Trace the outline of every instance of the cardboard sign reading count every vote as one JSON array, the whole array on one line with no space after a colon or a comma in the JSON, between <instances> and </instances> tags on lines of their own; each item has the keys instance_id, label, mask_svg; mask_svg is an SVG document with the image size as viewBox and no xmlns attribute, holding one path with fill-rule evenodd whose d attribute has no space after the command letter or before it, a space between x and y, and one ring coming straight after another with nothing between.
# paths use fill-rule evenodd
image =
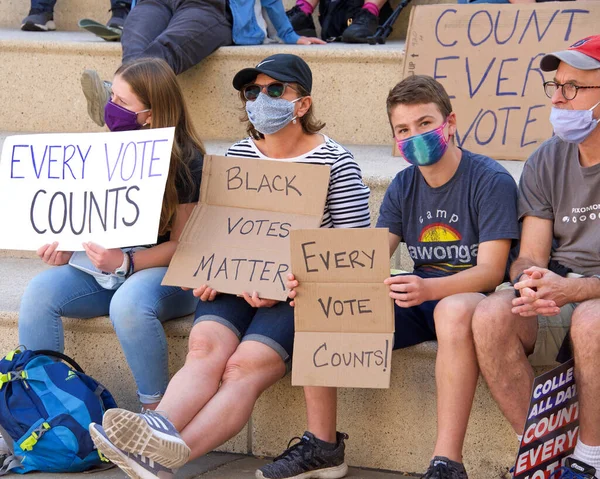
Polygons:
<instances>
[{"instance_id":1,"label":"cardboard sign reading count every vote","mask_svg":"<svg viewBox=\"0 0 600 479\"><path fill-rule=\"evenodd\" d=\"M429 75L442 83L448 93L457 116L457 131L455 137L458 146L497 159L511 159L524 160L544 141L552 136L552 126L550 122L551 101L544 93L543 82L554 78L555 72L541 72L540 60L547 53L564 50L581 39L599 33L600 1L580 1L574 2L553 2L520 4L418 5L411 10L403 77L420 74Z\"/></svg>"},{"instance_id":2,"label":"cardboard sign reading count every vote","mask_svg":"<svg viewBox=\"0 0 600 479\"><path fill-rule=\"evenodd\" d=\"M389 388L390 377L394 330L393 304L389 294L389 287L382 282L390 275L388 229L319 229L291 231L292 269L299 283L295 305L295 334L292 376L292 385L375 388Z\"/></svg>"},{"instance_id":3,"label":"cardboard sign reading count every vote","mask_svg":"<svg viewBox=\"0 0 600 479\"><path fill-rule=\"evenodd\" d=\"M229 157L205 156L204 161L200 200L187 223L162 284L195 288L205 284L222 293L236 294L257 292L260 298L282 300L287 298L286 280L290 267L289 235L292 229L319 227L322 219L329 181L330 167L289 162Z\"/></svg>"}]
</instances>

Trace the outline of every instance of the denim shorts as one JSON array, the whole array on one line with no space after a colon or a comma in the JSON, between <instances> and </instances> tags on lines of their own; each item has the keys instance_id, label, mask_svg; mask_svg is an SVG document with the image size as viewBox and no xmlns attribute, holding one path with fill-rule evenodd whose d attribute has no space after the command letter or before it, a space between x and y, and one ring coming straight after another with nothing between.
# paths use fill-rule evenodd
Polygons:
<instances>
[{"instance_id":1,"label":"denim shorts","mask_svg":"<svg viewBox=\"0 0 600 479\"><path fill-rule=\"evenodd\" d=\"M290 371L294 337L294 311L288 302L282 301L269 308L255 308L249 305L244 298L229 294L219 294L213 301L199 302L196 309L195 318L195 323L203 321L214 321L227 327L242 341L258 341L270 347L278 353L286 365L286 371Z\"/></svg>"}]
</instances>

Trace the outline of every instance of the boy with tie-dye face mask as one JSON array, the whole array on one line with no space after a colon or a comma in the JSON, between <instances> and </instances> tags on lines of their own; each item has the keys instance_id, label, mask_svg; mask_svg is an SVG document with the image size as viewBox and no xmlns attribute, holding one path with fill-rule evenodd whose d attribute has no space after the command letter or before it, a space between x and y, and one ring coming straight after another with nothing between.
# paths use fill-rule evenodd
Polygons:
<instances>
[{"instance_id":1,"label":"boy with tie-dye face mask","mask_svg":"<svg viewBox=\"0 0 600 479\"><path fill-rule=\"evenodd\" d=\"M506 170L492 159L460 148L455 143L457 120L448 96L441 84L428 76L410 76L389 91L387 110L393 134L404 160L398 160L399 172L390 185L383 200L377 226L389 228L390 255L394 253L401 241L405 242L414 264L414 273L392 276L385 281L395 302L395 350L437 339L439 344L436 368L438 423L436 444L424 478L467 479L467 474L462 463L462 448L479 373L471 329L471 318L477 304L504 280L511 243L518 238L517 205L517 188L514 180ZM256 477L276 479L293 478L344 477L346 470L339 466L344 460L326 461L336 443L336 389L306 386L308 429L300 443L289 449L273 463L259 470ZM292 299L296 297L298 282L291 278L289 285Z\"/></svg>"}]
</instances>

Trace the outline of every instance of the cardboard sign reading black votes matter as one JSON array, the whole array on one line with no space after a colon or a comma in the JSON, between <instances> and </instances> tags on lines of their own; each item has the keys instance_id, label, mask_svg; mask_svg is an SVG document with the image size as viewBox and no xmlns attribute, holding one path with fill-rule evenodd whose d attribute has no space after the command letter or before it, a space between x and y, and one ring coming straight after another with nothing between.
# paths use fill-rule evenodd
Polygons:
<instances>
[{"instance_id":1,"label":"cardboard sign reading black votes matter","mask_svg":"<svg viewBox=\"0 0 600 479\"><path fill-rule=\"evenodd\" d=\"M295 334L292 376L292 385L379 388L389 388L394 330L393 304L389 294L389 287L382 282L390 275L388 229L316 229L291 232L292 270L299 282L295 304Z\"/></svg>"},{"instance_id":2,"label":"cardboard sign reading black votes matter","mask_svg":"<svg viewBox=\"0 0 600 479\"><path fill-rule=\"evenodd\" d=\"M290 232L295 229L318 228L322 219L329 181L330 167L288 162L229 157L205 156L200 199L185 227L162 284L194 288L205 284L222 293L240 294L257 292L260 298L282 300L287 298L286 280L290 269Z\"/></svg>"}]
</instances>

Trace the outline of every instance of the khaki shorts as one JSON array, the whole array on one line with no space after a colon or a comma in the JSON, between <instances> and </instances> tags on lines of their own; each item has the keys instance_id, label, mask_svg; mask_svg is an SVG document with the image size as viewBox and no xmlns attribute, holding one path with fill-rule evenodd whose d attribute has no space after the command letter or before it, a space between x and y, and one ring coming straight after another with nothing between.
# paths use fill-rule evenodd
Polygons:
<instances>
[{"instance_id":1,"label":"khaki shorts","mask_svg":"<svg viewBox=\"0 0 600 479\"><path fill-rule=\"evenodd\" d=\"M538 326L537 337L533 353L528 358L530 363L534 366L544 366L557 365L556 357L570 328L572 314L579 303L569 303L562 307L559 314L555 316L538 316ZM500 291L514 288L510 282L505 282L496 288L496 291Z\"/></svg>"}]
</instances>

